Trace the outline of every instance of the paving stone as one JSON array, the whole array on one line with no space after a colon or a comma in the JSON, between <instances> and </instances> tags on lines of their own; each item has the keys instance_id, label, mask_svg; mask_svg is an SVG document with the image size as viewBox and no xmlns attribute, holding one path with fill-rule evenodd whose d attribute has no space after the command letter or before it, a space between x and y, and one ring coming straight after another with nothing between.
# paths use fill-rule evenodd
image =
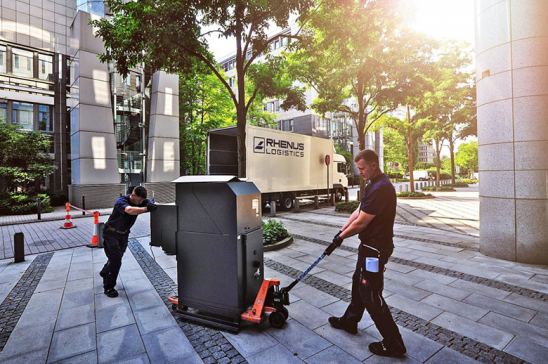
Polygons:
<instances>
[{"instance_id":1,"label":"paving stone","mask_svg":"<svg viewBox=\"0 0 548 364\"><path fill-rule=\"evenodd\" d=\"M35 291L37 293L62 288L64 288L66 281L65 279L60 279L46 280L42 279L38 285Z\"/></svg>"},{"instance_id":2,"label":"paving stone","mask_svg":"<svg viewBox=\"0 0 548 364\"><path fill-rule=\"evenodd\" d=\"M31 328L36 325L46 324L50 324L56 320L61 302L63 292L62 288L39 293L33 295L29 302L18 323L19 328L27 327Z\"/></svg>"},{"instance_id":3,"label":"paving stone","mask_svg":"<svg viewBox=\"0 0 548 364\"><path fill-rule=\"evenodd\" d=\"M317 328L315 332L359 360L362 361L372 356L367 347L369 343L378 340L363 332L359 332L358 335L353 335L343 331L332 328L329 324Z\"/></svg>"},{"instance_id":4,"label":"paving stone","mask_svg":"<svg viewBox=\"0 0 548 364\"><path fill-rule=\"evenodd\" d=\"M510 341L513 337L513 335L508 333L480 323L472 321L463 317L447 312L446 311L431 321L436 324L483 343L498 349L504 348Z\"/></svg>"},{"instance_id":5,"label":"paving stone","mask_svg":"<svg viewBox=\"0 0 548 364\"><path fill-rule=\"evenodd\" d=\"M151 332L163 329L174 326L176 326L176 322L168 310L166 306L158 306L134 312L135 318L140 330L143 335Z\"/></svg>"},{"instance_id":6,"label":"paving stone","mask_svg":"<svg viewBox=\"0 0 548 364\"><path fill-rule=\"evenodd\" d=\"M403 296L399 294L395 294L385 299L388 304L392 306L426 320L431 320L443 312L443 310L439 308L426 303L417 301Z\"/></svg>"},{"instance_id":7,"label":"paving stone","mask_svg":"<svg viewBox=\"0 0 548 364\"><path fill-rule=\"evenodd\" d=\"M540 328L536 326L492 312L489 313L478 322L513 334L527 337L541 344L548 345L548 330Z\"/></svg>"},{"instance_id":8,"label":"paving stone","mask_svg":"<svg viewBox=\"0 0 548 364\"><path fill-rule=\"evenodd\" d=\"M339 285L351 284L352 283L352 279L347 276L346 276L329 271L324 271L316 274L312 274L319 278L323 279L329 282Z\"/></svg>"},{"instance_id":9,"label":"paving stone","mask_svg":"<svg viewBox=\"0 0 548 364\"><path fill-rule=\"evenodd\" d=\"M330 315L324 311L313 306L308 303L302 300L293 304L288 307L290 317L295 319L308 328L313 330L327 323L327 321Z\"/></svg>"},{"instance_id":10,"label":"paving stone","mask_svg":"<svg viewBox=\"0 0 548 364\"><path fill-rule=\"evenodd\" d=\"M99 360L100 363L110 362L114 362L125 358L132 357L145 352L145 350L137 325L131 325L101 333L97 335L97 348Z\"/></svg>"},{"instance_id":11,"label":"paving stone","mask_svg":"<svg viewBox=\"0 0 548 364\"><path fill-rule=\"evenodd\" d=\"M268 333L294 354L296 353L299 358L303 360L323 350L332 345L332 344L311 330L307 328L294 319L290 319L282 330L273 328L268 329Z\"/></svg>"},{"instance_id":12,"label":"paving stone","mask_svg":"<svg viewBox=\"0 0 548 364\"><path fill-rule=\"evenodd\" d=\"M96 317L96 327L98 333L129 325L135 323L135 321L132 310L127 302L125 302L114 305L97 309L95 313Z\"/></svg>"},{"instance_id":13,"label":"paving stone","mask_svg":"<svg viewBox=\"0 0 548 364\"><path fill-rule=\"evenodd\" d=\"M270 348L269 348L264 351L259 352L252 356L246 358L249 364L263 364L282 363L293 364L304 363L295 356L286 348L283 345L279 344L275 346Z\"/></svg>"},{"instance_id":14,"label":"paving stone","mask_svg":"<svg viewBox=\"0 0 548 364\"><path fill-rule=\"evenodd\" d=\"M43 349L47 352L50 345L54 330L55 321L50 321L50 322L38 325L34 325L31 330L30 327L22 327L17 325L11 334L1 354L14 355ZM37 333L41 333L38 336Z\"/></svg>"},{"instance_id":15,"label":"paving stone","mask_svg":"<svg viewBox=\"0 0 548 364\"><path fill-rule=\"evenodd\" d=\"M548 301L543 301L536 299L531 298L516 294L517 293L512 293L503 299L503 300L520 306L538 311L541 311L548 314Z\"/></svg>"},{"instance_id":16,"label":"paving stone","mask_svg":"<svg viewBox=\"0 0 548 364\"><path fill-rule=\"evenodd\" d=\"M328 305L338 301L338 299L328 294L309 286L304 284L300 284L294 288L291 292L290 296L295 296L299 297L304 301L316 307L320 308Z\"/></svg>"},{"instance_id":17,"label":"paving stone","mask_svg":"<svg viewBox=\"0 0 548 364\"><path fill-rule=\"evenodd\" d=\"M447 347L445 347L439 351L425 363L432 364L467 364L480 363L473 359L458 352Z\"/></svg>"},{"instance_id":18,"label":"paving stone","mask_svg":"<svg viewBox=\"0 0 548 364\"><path fill-rule=\"evenodd\" d=\"M401 334L407 349L407 355L413 358L422 363L432 356L444 347L443 345L405 328L399 327Z\"/></svg>"},{"instance_id":19,"label":"paving stone","mask_svg":"<svg viewBox=\"0 0 548 364\"><path fill-rule=\"evenodd\" d=\"M308 364L337 364L341 363L350 364L358 364L361 362L343 350L333 344L332 346L316 354L305 360Z\"/></svg>"},{"instance_id":20,"label":"paving stone","mask_svg":"<svg viewBox=\"0 0 548 364\"><path fill-rule=\"evenodd\" d=\"M431 294L431 292L415 287L400 283L400 282L385 278L385 283L384 287L389 290L395 293L399 293L401 295L418 301L423 299Z\"/></svg>"},{"instance_id":21,"label":"paving stone","mask_svg":"<svg viewBox=\"0 0 548 364\"><path fill-rule=\"evenodd\" d=\"M409 356L407 356L403 358L391 358L373 355L364 361L364 363L373 364L380 363L378 364L391 363L420 363L413 358Z\"/></svg>"},{"instance_id":22,"label":"paving stone","mask_svg":"<svg viewBox=\"0 0 548 364\"><path fill-rule=\"evenodd\" d=\"M542 313L540 312L536 314L530 322L532 324L541 328L546 329L548 330L548 314Z\"/></svg>"},{"instance_id":23,"label":"paving stone","mask_svg":"<svg viewBox=\"0 0 548 364\"><path fill-rule=\"evenodd\" d=\"M94 306L93 301L87 304L76 307L66 308L62 305L58 316L55 330L58 331L85 324L90 323L95 321Z\"/></svg>"},{"instance_id":24,"label":"paving stone","mask_svg":"<svg viewBox=\"0 0 548 364\"><path fill-rule=\"evenodd\" d=\"M139 355L121 360L119 360L115 363L120 364L148 364L151 362L146 354L139 354Z\"/></svg>"},{"instance_id":25,"label":"paving stone","mask_svg":"<svg viewBox=\"0 0 548 364\"><path fill-rule=\"evenodd\" d=\"M478 307L482 307L491 311L523 321L528 322L532 319L536 312L532 310L524 308L520 306L509 303L491 298L475 293L464 299L464 301Z\"/></svg>"},{"instance_id":26,"label":"paving stone","mask_svg":"<svg viewBox=\"0 0 548 364\"><path fill-rule=\"evenodd\" d=\"M516 337L504 350L528 362L535 364L543 364L547 362L548 356L548 347L540 345L526 337Z\"/></svg>"},{"instance_id":27,"label":"paving stone","mask_svg":"<svg viewBox=\"0 0 548 364\"><path fill-rule=\"evenodd\" d=\"M51 343L48 359L48 361L52 362L67 358L96 349L96 342L95 325L92 323L61 331L55 332Z\"/></svg>"},{"instance_id":28,"label":"paving stone","mask_svg":"<svg viewBox=\"0 0 548 364\"><path fill-rule=\"evenodd\" d=\"M128 290L128 298L131 303L132 308L137 311L153 307L160 306L164 303L152 286L151 285L150 290L144 291L133 292L130 290Z\"/></svg>"},{"instance_id":29,"label":"paving stone","mask_svg":"<svg viewBox=\"0 0 548 364\"><path fill-rule=\"evenodd\" d=\"M455 288L451 286L437 282L437 281L426 279L416 284L415 286L428 291L447 297L460 301L472 294L472 291L461 288Z\"/></svg>"},{"instance_id":30,"label":"paving stone","mask_svg":"<svg viewBox=\"0 0 548 364\"><path fill-rule=\"evenodd\" d=\"M169 328L165 330L153 332L142 336L149 358L154 363L174 362L187 363L201 363L201 359L179 327L174 328Z\"/></svg>"},{"instance_id":31,"label":"paving stone","mask_svg":"<svg viewBox=\"0 0 548 364\"><path fill-rule=\"evenodd\" d=\"M8 353L0 352L0 362L3 364L10 364L33 363L45 363L47 359L48 352L46 347L46 349L21 352L17 352L16 354L10 355L5 355Z\"/></svg>"},{"instance_id":32,"label":"paving stone","mask_svg":"<svg viewBox=\"0 0 548 364\"><path fill-rule=\"evenodd\" d=\"M262 351L266 350L277 345L277 341L257 327L249 327L237 334L222 332L223 336L227 338L237 351L247 358Z\"/></svg>"},{"instance_id":33,"label":"paving stone","mask_svg":"<svg viewBox=\"0 0 548 364\"><path fill-rule=\"evenodd\" d=\"M450 282L450 286L457 288L467 289L481 294L489 297L501 300L510 295L510 292L499 289L493 287L489 287L484 285L459 279L458 279L451 283Z\"/></svg>"},{"instance_id":34,"label":"paving stone","mask_svg":"<svg viewBox=\"0 0 548 364\"><path fill-rule=\"evenodd\" d=\"M426 303L439 308L445 311L454 313L461 316L474 321L478 320L489 312L489 310L485 309L472 305L467 304L453 299L436 294L433 294L420 301Z\"/></svg>"},{"instance_id":35,"label":"paving stone","mask_svg":"<svg viewBox=\"0 0 548 364\"><path fill-rule=\"evenodd\" d=\"M322 310L328 313L332 316L341 317L345 312L349 304L348 302L340 301L340 300L327 306L322 307ZM367 312L364 312L362 319L358 324L358 329L361 330L365 329L370 326L374 324L371 318Z\"/></svg>"},{"instance_id":36,"label":"paving stone","mask_svg":"<svg viewBox=\"0 0 548 364\"><path fill-rule=\"evenodd\" d=\"M94 350L86 353L82 354L56 362L56 364L93 364L97 363L97 351Z\"/></svg>"}]
</instances>

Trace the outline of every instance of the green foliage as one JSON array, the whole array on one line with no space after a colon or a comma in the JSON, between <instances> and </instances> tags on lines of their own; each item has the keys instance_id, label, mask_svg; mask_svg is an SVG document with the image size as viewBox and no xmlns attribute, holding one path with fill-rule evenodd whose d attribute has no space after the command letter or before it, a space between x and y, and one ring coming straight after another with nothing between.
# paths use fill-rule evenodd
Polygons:
<instances>
[{"instance_id":1,"label":"green foliage","mask_svg":"<svg viewBox=\"0 0 548 364\"><path fill-rule=\"evenodd\" d=\"M37 200L40 199L41 203L41 212L49 212L53 211L51 204L50 197L46 194L39 194L31 196L31 195L24 193L12 193L0 193L0 214L8 215L17 214L28 214L37 212Z\"/></svg>"},{"instance_id":2,"label":"green foliage","mask_svg":"<svg viewBox=\"0 0 548 364\"><path fill-rule=\"evenodd\" d=\"M422 187L422 190L425 191L447 192L451 192L456 190L450 185L441 185L439 186L428 186Z\"/></svg>"},{"instance_id":3,"label":"green foliage","mask_svg":"<svg viewBox=\"0 0 548 364\"><path fill-rule=\"evenodd\" d=\"M470 174L478 170L478 145L477 141L472 141L459 145L458 150L455 157L456 164L460 166L463 174L465 173Z\"/></svg>"},{"instance_id":4,"label":"green foliage","mask_svg":"<svg viewBox=\"0 0 548 364\"><path fill-rule=\"evenodd\" d=\"M472 184L476 184L479 182L477 179L461 178L460 178L456 181L459 183L468 184L466 185Z\"/></svg>"},{"instance_id":5,"label":"green foliage","mask_svg":"<svg viewBox=\"0 0 548 364\"><path fill-rule=\"evenodd\" d=\"M422 192L411 192L403 191L405 192L401 192L397 193L397 197L406 198L431 198L434 197L430 194L426 194Z\"/></svg>"},{"instance_id":6,"label":"green foliage","mask_svg":"<svg viewBox=\"0 0 548 364\"><path fill-rule=\"evenodd\" d=\"M340 202L336 204L335 211L338 212L351 213L355 211L358 207L360 203L359 201L351 201L347 202Z\"/></svg>"},{"instance_id":7,"label":"green foliage","mask_svg":"<svg viewBox=\"0 0 548 364\"><path fill-rule=\"evenodd\" d=\"M52 161L48 155L51 142L49 136L35 131L23 131L19 130L13 125L0 123L0 167L0 192L9 192L19 188L26 190L49 175L55 170Z\"/></svg>"},{"instance_id":8,"label":"green foliage","mask_svg":"<svg viewBox=\"0 0 548 364\"><path fill-rule=\"evenodd\" d=\"M444 169L440 170L440 179L442 180L447 179L451 179L451 172L448 170L442 170ZM434 168L430 168L427 170L429 175L434 177L435 179L436 175L436 167L432 167Z\"/></svg>"},{"instance_id":9,"label":"green foliage","mask_svg":"<svg viewBox=\"0 0 548 364\"><path fill-rule=\"evenodd\" d=\"M262 221L263 237L263 244L266 245L273 244L282 240L290 236L288 232L282 223L275 220L270 219L266 222Z\"/></svg>"},{"instance_id":10,"label":"green foliage","mask_svg":"<svg viewBox=\"0 0 548 364\"><path fill-rule=\"evenodd\" d=\"M414 169L417 170L427 170L433 168L435 168L435 164L434 163L422 162L417 162L415 165Z\"/></svg>"},{"instance_id":11,"label":"green foliage","mask_svg":"<svg viewBox=\"0 0 548 364\"><path fill-rule=\"evenodd\" d=\"M468 183L463 182L459 181L457 181L450 186L454 187L458 187L462 188L465 187L469 187Z\"/></svg>"},{"instance_id":12,"label":"green foliage","mask_svg":"<svg viewBox=\"0 0 548 364\"><path fill-rule=\"evenodd\" d=\"M383 131L384 151L384 155L385 171L390 170L392 174L401 174L400 178L403 177L403 173L407 168L407 151L405 141L402 135L395 130L391 128L384 128ZM389 169L389 163L398 163L399 167L398 172Z\"/></svg>"}]
</instances>

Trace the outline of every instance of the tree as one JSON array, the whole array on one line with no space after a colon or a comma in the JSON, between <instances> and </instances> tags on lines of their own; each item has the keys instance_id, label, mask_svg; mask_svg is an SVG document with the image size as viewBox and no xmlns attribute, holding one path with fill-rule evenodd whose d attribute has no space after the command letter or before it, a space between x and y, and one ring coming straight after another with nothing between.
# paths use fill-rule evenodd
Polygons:
<instances>
[{"instance_id":1,"label":"tree","mask_svg":"<svg viewBox=\"0 0 548 364\"><path fill-rule=\"evenodd\" d=\"M274 39L267 36L268 27L273 24L280 27L287 27L290 14L297 13L304 17L312 4L312 0L288 0L283 2L265 1L245 1L241 0L225 1L179 0L142 0L137 2L121 0L106 0L113 17L93 21L93 25L98 28L98 34L104 41L106 52L100 56L103 62L115 62L116 68L122 75L126 75L129 69L138 65L145 64L153 71L162 69L168 72L180 74L189 70L196 59L202 61L215 75L223 85L236 108L238 135L238 175L245 178L246 164L245 130L248 112L260 89L249 93L246 84L247 76L258 57L268 52ZM234 39L237 90L232 89L208 51L206 37L210 34L217 34L226 38ZM291 87L282 90L286 100L297 100L300 92ZM293 105L288 101L285 105Z\"/></svg>"},{"instance_id":2,"label":"tree","mask_svg":"<svg viewBox=\"0 0 548 364\"><path fill-rule=\"evenodd\" d=\"M459 145L457 153L455 158L456 164L460 166L466 174L470 175L478 170L478 145L477 141L471 141L466 143Z\"/></svg>"},{"instance_id":3,"label":"tree","mask_svg":"<svg viewBox=\"0 0 548 364\"><path fill-rule=\"evenodd\" d=\"M0 123L0 153L0 193L14 192L17 188L21 188L25 191L31 190L34 186L35 190L41 181L55 170L51 159L48 155L51 143L50 138L45 134L35 131L20 131L13 125Z\"/></svg>"},{"instance_id":4,"label":"tree","mask_svg":"<svg viewBox=\"0 0 548 364\"><path fill-rule=\"evenodd\" d=\"M382 116L396 108L405 85L398 69L398 61L401 57L397 34L397 23L394 8L386 1L345 1L328 0L322 2L314 12L310 14L304 27L300 41L292 47L293 53L288 57L291 71L295 78L313 88L318 95L311 106L322 115L331 112L341 112L347 114L353 120L358 133L359 149L365 149L365 135Z\"/></svg>"},{"instance_id":5,"label":"tree","mask_svg":"<svg viewBox=\"0 0 548 364\"><path fill-rule=\"evenodd\" d=\"M400 171L404 171L407 169L406 146L404 139L397 131L391 128L383 128L384 152L384 161L385 165L384 170L387 171L389 170L389 164L398 163Z\"/></svg>"}]
</instances>

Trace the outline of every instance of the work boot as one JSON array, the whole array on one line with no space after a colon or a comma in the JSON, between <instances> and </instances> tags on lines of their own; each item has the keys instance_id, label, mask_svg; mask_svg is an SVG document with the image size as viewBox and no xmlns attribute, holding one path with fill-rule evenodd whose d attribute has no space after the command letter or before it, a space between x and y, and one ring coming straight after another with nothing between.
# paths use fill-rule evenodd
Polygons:
<instances>
[{"instance_id":1,"label":"work boot","mask_svg":"<svg viewBox=\"0 0 548 364\"><path fill-rule=\"evenodd\" d=\"M112 288L108 289L106 289L104 290L104 294L111 298L119 297L117 296L119 295L116 289Z\"/></svg>"},{"instance_id":2,"label":"work boot","mask_svg":"<svg viewBox=\"0 0 548 364\"><path fill-rule=\"evenodd\" d=\"M343 330L351 334L356 335L358 331L357 326L358 326L356 322L351 322L344 320L346 319L335 317L329 317L328 321L333 328Z\"/></svg>"},{"instance_id":3,"label":"work boot","mask_svg":"<svg viewBox=\"0 0 548 364\"><path fill-rule=\"evenodd\" d=\"M390 357L394 357L399 358L404 357L406 353L406 349L402 340L401 344L397 343L391 345L387 345L385 341L380 342L375 342L371 343L368 347L370 352L376 355Z\"/></svg>"}]
</instances>

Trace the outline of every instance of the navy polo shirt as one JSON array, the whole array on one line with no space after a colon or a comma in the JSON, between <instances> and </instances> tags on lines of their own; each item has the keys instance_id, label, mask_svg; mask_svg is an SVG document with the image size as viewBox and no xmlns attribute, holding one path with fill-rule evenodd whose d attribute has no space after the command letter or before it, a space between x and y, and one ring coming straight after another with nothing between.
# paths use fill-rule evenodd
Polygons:
<instances>
[{"instance_id":1,"label":"navy polo shirt","mask_svg":"<svg viewBox=\"0 0 548 364\"><path fill-rule=\"evenodd\" d=\"M130 215L125 212L125 208L129 206L136 207L145 207L149 203L149 199L145 199L141 205L137 205L132 203L130 199L130 195L126 195L118 198L115 202L113 210L108 220L107 221L106 225L111 227L119 231L125 231L129 232L130 229L134 224L137 218L137 215Z\"/></svg>"},{"instance_id":2,"label":"navy polo shirt","mask_svg":"<svg viewBox=\"0 0 548 364\"><path fill-rule=\"evenodd\" d=\"M393 227L396 214L396 193L393 185L385 174L382 174L369 181L371 182L366 186L363 197L361 199L360 210L376 216L368 225L365 230L359 233L359 237L361 242L372 246L380 250L388 248L393 249Z\"/></svg>"}]
</instances>

